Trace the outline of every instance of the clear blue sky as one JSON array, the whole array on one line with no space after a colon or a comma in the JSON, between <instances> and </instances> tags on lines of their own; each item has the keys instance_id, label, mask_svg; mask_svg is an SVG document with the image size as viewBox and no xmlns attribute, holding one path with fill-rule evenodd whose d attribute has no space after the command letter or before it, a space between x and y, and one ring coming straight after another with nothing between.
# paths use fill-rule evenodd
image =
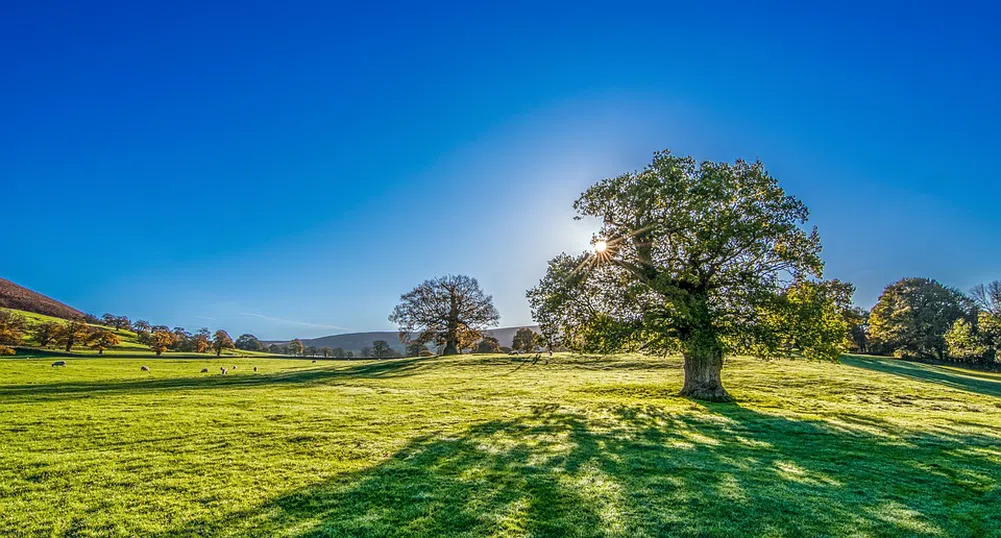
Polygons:
<instances>
[{"instance_id":1,"label":"clear blue sky","mask_svg":"<svg viewBox=\"0 0 1001 538\"><path fill-rule=\"evenodd\" d=\"M1001 276L1001 175L996 167L1001 140L1001 13L989 3L852 2L819 8L811 2L719 4L706 8L618 3L456 5L269 2L56 3L25 1L0 6L0 176L5 245L0 251L0 275L95 314L112 312L193 329L204 326L274 338L391 328L386 317L400 295L424 279L450 272L472 274L494 298L507 326L531 321L524 291L540 279L549 257L586 247L593 226L572 221L571 201L595 180L645 166L656 148L718 161L759 157L788 190L807 202L824 241L828 275L857 283L857 303L870 305L885 285L904 276L928 276L961 288Z\"/></svg>"}]
</instances>

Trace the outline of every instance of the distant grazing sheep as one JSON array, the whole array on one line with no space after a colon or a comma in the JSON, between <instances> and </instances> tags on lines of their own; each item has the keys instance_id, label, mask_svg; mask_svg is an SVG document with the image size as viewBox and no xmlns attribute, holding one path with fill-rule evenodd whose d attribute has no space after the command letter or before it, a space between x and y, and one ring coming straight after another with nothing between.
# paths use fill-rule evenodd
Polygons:
<instances>
[{"instance_id":1,"label":"distant grazing sheep","mask_svg":"<svg viewBox=\"0 0 1001 538\"><path fill-rule=\"evenodd\" d=\"M141 365L141 371L149 372L150 370L147 366L143 365L142 367Z\"/></svg>"},{"instance_id":2,"label":"distant grazing sheep","mask_svg":"<svg viewBox=\"0 0 1001 538\"><path fill-rule=\"evenodd\" d=\"M220 367L221 373L221 375L226 375L228 371L225 367Z\"/></svg>"},{"instance_id":3,"label":"distant grazing sheep","mask_svg":"<svg viewBox=\"0 0 1001 538\"><path fill-rule=\"evenodd\" d=\"M258 371L258 367L256 366L254 366L253 371L256 372Z\"/></svg>"},{"instance_id":4,"label":"distant grazing sheep","mask_svg":"<svg viewBox=\"0 0 1001 538\"><path fill-rule=\"evenodd\" d=\"M312 363L316 363L317 361L316 360L312 360Z\"/></svg>"},{"instance_id":5,"label":"distant grazing sheep","mask_svg":"<svg viewBox=\"0 0 1001 538\"><path fill-rule=\"evenodd\" d=\"M235 370L237 369L237 366L235 365L230 369Z\"/></svg>"},{"instance_id":6,"label":"distant grazing sheep","mask_svg":"<svg viewBox=\"0 0 1001 538\"><path fill-rule=\"evenodd\" d=\"M207 368L203 368L201 371L201 373L208 373L209 371L209 369Z\"/></svg>"},{"instance_id":7,"label":"distant grazing sheep","mask_svg":"<svg viewBox=\"0 0 1001 538\"><path fill-rule=\"evenodd\" d=\"M52 362L52 367L61 366L66 366L66 362L64 361L57 361L53 363Z\"/></svg>"}]
</instances>

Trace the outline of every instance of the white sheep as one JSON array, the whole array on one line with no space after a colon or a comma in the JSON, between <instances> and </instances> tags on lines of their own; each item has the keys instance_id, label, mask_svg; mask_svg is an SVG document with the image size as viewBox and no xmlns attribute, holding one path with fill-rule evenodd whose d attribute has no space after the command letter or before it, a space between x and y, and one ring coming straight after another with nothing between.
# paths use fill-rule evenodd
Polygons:
<instances>
[{"instance_id":1,"label":"white sheep","mask_svg":"<svg viewBox=\"0 0 1001 538\"><path fill-rule=\"evenodd\" d=\"M225 367L220 367L221 373L221 375L226 375L228 371Z\"/></svg>"},{"instance_id":2,"label":"white sheep","mask_svg":"<svg viewBox=\"0 0 1001 538\"><path fill-rule=\"evenodd\" d=\"M254 372L257 372L258 371L258 367L256 366L254 366L253 369Z\"/></svg>"},{"instance_id":3,"label":"white sheep","mask_svg":"<svg viewBox=\"0 0 1001 538\"><path fill-rule=\"evenodd\" d=\"M141 367L141 371L148 372L150 371L149 367L148 367L144 365L142 366Z\"/></svg>"}]
</instances>

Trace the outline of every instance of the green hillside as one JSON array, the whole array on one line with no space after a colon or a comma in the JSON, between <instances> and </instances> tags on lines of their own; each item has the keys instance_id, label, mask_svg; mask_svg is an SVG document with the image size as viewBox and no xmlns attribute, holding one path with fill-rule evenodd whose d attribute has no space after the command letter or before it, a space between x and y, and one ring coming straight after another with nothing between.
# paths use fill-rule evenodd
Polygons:
<instances>
[{"instance_id":1,"label":"green hillside","mask_svg":"<svg viewBox=\"0 0 1001 538\"><path fill-rule=\"evenodd\" d=\"M75 347L68 353L58 346L52 345L45 348L38 348L38 342L34 341L32 333L37 325L48 322L65 323L65 319L37 313L10 309L5 309L16 313L25 318L28 327L26 333L25 345L28 349L21 349L16 356L23 358L28 357L43 356L98 356L98 351L86 347L82 344ZM145 345L139 342L136 333L132 331L120 330L102 325L87 324L91 327L98 327L113 332L119 336L120 340L119 344L103 352L103 356L110 357L155 357L154 353ZM224 350L223 355L228 356L273 356L273 354L231 349L233 350ZM205 357L205 354L166 351L160 358L192 358Z\"/></svg>"},{"instance_id":2,"label":"green hillside","mask_svg":"<svg viewBox=\"0 0 1001 538\"><path fill-rule=\"evenodd\" d=\"M737 403L706 404L676 396L681 384L680 360L631 356L585 357L558 355L548 362L486 356L323 363L285 359L167 360L69 359L66 368L51 368L49 360L0 359L0 536L446 536L1001 536L1001 375L863 357L848 358L841 364L780 360L730 359L723 375ZM240 366L231 376L198 373L231 364Z\"/></svg>"}]
</instances>

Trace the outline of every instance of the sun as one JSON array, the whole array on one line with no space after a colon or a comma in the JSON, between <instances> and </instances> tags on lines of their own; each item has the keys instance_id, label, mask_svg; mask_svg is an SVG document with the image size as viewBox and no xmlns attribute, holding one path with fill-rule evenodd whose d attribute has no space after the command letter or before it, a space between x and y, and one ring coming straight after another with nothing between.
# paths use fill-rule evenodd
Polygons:
<instances>
[{"instance_id":1,"label":"sun","mask_svg":"<svg viewBox=\"0 0 1001 538\"><path fill-rule=\"evenodd\" d=\"M607 241L600 240L595 242L593 246L596 253L600 254L606 251L608 247Z\"/></svg>"}]
</instances>

